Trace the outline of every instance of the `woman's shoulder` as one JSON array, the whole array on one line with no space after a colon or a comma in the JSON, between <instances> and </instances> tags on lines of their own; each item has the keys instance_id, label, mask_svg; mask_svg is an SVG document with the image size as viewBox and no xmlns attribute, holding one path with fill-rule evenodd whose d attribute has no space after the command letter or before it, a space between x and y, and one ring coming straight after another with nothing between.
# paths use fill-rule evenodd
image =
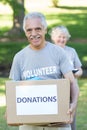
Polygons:
<instances>
[{"instance_id":1,"label":"woman's shoulder","mask_svg":"<svg viewBox=\"0 0 87 130\"><path fill-rule=\"evenodd\" d=\"M73 47L67 46L65 46L65 50L69 51L76 52L76 51Z\"/></svg>"}]
</instances>

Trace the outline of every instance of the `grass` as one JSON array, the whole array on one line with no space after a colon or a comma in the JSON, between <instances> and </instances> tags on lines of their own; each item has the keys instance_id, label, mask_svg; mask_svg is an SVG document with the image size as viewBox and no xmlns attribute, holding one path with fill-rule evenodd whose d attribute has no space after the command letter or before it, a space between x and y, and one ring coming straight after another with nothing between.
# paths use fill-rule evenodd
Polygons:
<instances>
[{"instance_id":1,"label":"grass","mask_svg":"<svg viewBox=\"0 0 87 130\"><path fill-rule=\"evenodd\" d=\"M79 79L80 91L80 95L78 104L77 115L77 130L86 130L87 128L87 109L86 111L87 105L87 79L83 79L85 80L82 79L80 81Z\"/></svg>"},{"instance_id":2,"label":"grass","mask_svg":"<svg viewBox=\"0 0 87 130\"><path fill-rule=\"evenodd\" d=\"M86 38L86 29L87 31L86 22L86 15L85 11L87 11L87 8L86 7L82 8L76 7L77 8L73 7L61 7L63 6L59 7L55 10L55 15L54 13L48 14L46 15L48 22L49 28L53 28L51 27L58 25L63 25L67 26L67 27L69 30L71 34L72 38ZM57 11L59 10L57 9L61 9L61 13Z\"/></svg>"},{"instance_id":3,"label":"grass","mask_svg":"<svg viewBox=\"0 0 87 130\"><path fill-rule=\"evenodd\" d=\"M12 126L7 125L6 120L4 117L5 112L6 108L7 107L4 106L0 107L0 130L18 130L18 127Z\"/></svg>"},{"instance_id":4,"label":"grass","mask_svg":"<svg viewBox=\"0 0 87 130\"><path fill-rule=\"evenodd\" d=\"M46 17L48 25L48 30L49 30L54 26L59 25L63 25L67 26L71 34L72 38L87 38L86 34L87 30L86 21L87 21L87 17L86 13L87 11L87 7L75 7L63 6L59 6L55 8L54 7L50 7L47 9L43 11L42 9L42 11L40 10ZM10 30L13 24L12 21L13 17L12 19L12 13L11 15L9 14L10 15L5 14L7 15L3 14L5 15L0 15L0 28L1 28L0 32L0 36L3 36L4 32ZM37 11L39 11L39 10L38 8Z\"/></svg>"},{"instance_id":5,"label":"grass","mask_svg":"<svg viewBox=\"0 0 87 130\"><path fill-rule=\"evenodd\" d=\"M77 114L77 130L87 130L87 109L86 111L87 105L87 79L79 79L79 83L78 81L80 88L80 94L78 103ZM8 126L4 117L4 115L6 107L7 106L4 105L0 106L0 130L18 130L18 127ZM0 98L5 96L5 87L4 84L5 86L5 81L9 80L6 78L0 78Z\"/></svg>"},{"instance_id":6,"label":"grass","mask_svg":"<svg viewBox=\"0 0 87 130\"><path fill-rule=\"evenodd\" d=\"M18 130L18 128L16 127L12 127L7 125L6 120L4 116L6 108L5 103L3 103L3 100L5 96L5 82L9 79L7 78L0 78L0 102L1 102L0 107L0 130ZM2 100L2 103L1 101Z\"/></svg>"}]
</instances>

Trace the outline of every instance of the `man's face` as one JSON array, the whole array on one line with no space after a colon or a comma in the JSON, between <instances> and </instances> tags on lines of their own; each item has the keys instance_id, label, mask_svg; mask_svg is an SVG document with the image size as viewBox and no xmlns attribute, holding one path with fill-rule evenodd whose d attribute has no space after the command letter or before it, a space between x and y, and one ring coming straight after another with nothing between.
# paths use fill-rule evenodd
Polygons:
<instances>
[{"instance_id":1,"label":"man's face","mask_svg":"<svg viewBox=\"0 0 87 130\"><path fill-rule=\"evenodd\" d=\"M39 49L43 48L43 47L45 43L45 39L46 29L45 30L42 24L41 25L41 20L38 18L31 18L33 19L28 19L24 22L26 22L25 27L25 31L26 29L25 34L26 36L29 42L30 42L31 48L35 49Z\"/></svg>"}]
</instances>

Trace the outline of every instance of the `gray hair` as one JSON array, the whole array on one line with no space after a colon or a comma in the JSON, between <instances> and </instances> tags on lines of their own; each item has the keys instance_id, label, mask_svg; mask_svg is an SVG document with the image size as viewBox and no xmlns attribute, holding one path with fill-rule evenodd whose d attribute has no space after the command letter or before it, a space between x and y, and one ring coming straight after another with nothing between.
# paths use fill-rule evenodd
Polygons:
<instances>
[{"instance_id":1,"label":"gray hair","mask_svg":"<svg viewBox=\"0 0 87 130\"><path fill-rule=\"evenodd\" d=\"M23 24L23 29L25 32L25 21L28 19L36 18L40 18L41 20L41 22L44 28L47 29L47 23L45 17L42 13L36 12L32 12L28 14L24 17Z\"/></svg>"},{"instance_id":2,"label":"gray hair","mask_svg":"<svg viewBox=\"0 0 87 130\"><path fill-rule=\"evenodd\" d=\"M69 40L71 36L68 30L65 26L57 26L52 29L50 34L52 39L53 39L53 36L57 35L58 31L59 31L65 34L67 38L67 40Z\"/></svg>"}]
</instances>

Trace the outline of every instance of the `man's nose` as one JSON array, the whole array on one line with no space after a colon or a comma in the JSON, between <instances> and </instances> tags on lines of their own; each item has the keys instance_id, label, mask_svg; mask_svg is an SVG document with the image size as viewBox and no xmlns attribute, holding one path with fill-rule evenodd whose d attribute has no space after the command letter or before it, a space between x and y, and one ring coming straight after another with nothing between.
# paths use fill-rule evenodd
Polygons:
<instances>
[{"instance_id":1,"label":"man's nose","mask_svg":"<svg viewBox=\"0 0 87 130\"><path fill-rule=\"evenodd\" d=\"M32 35L36 35L36 32L33 28L32 33Z\"/></svg>"}]
</instances>

